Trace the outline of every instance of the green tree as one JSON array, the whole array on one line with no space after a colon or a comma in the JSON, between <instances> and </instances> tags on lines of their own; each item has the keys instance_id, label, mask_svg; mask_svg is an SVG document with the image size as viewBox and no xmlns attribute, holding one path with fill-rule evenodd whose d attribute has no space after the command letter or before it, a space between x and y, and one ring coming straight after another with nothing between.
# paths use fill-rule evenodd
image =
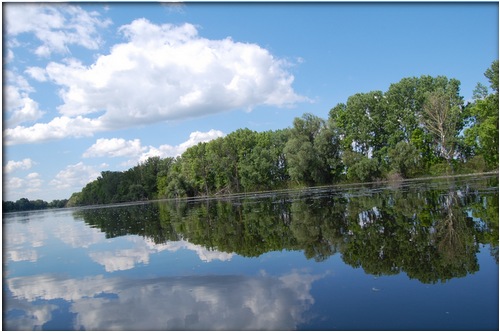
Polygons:
<instances>
[{"instance_id":1,"label":"green tree","mask_svg":"<svg viewBox=\"0 0 500 332\"><path fill-rule=\"evenodd\" d=\"M463 127L463 120L462 103L461 99L453 90L449 92L443 89L439 89L434 91L427 93L423 108L422 121L426 128L433 137L436 150L436 154L443 158L450 164L457 151L458 141L458 135Z\"/></svg>"},{"instance_id":2,"label":"green tree","mask_svg":"<svg viewBox=\"0 0 500 332\"><path fill-rule=\"evenodd\" d=\"M484 74L489 80L493 93L487 95L483 88L481 93L476 92L474 95L476 99L468 108L472 121L472 126L465 131L465 135L468 146L474 150L476 154L482 156L490 169L497 168L499 159L499 153L498 149L499 145L499 101L498 78L498 59L492 63L490 68Z\"/></svg>"},{"instance_id":3,"label":"green tree","mask_svg":"<svg viewBox=\"0 0 500 332\"><path fill-rule=\"evenodd\" d=\"M287 138L285 132L281 130L279 131L268 131L255 134L256 144L249 152L245 154L239 162L239 174L241 179L241 183L245 191L260 190L269 190L282 187L286 184L288 179L287 174L286 161L283 153Z\"/></svg>"},{"instance_id":4,"label":"green tree","mask_svg":"<svg viewBox=\"0 0 500 332\"><path fill-rule=\"evenodd\" d=\"M405 178L411 177L413 175L418 173L420 164L421 157L416 147L412 143L408 143L404 141L401 141L394 146L395 147L389 149L388 154L393 169L398 173Z\"/></svg>"},{"instance_id":5,"label":"green tree","mask_svg":"<svg viewBox=\"0 0 500 332\"><path fill-rule=\"evenodd\" d=\"M335 133L327 124L323 119L309 113L305 113L301 118L294 118L293 128L290 131L290 137L284 148L289 173L291 180L299 183L303 183L310 186L314 185L330 183L340 172L340 144Z\"/></svg>"},{"instance_id":6,"label":"green tree","mask_svg":"<svg viewBox=\"0 0 500 332\"><path fill-rule=\"evenodd\" d=\"M347 180L352 181L368 182L373 180L380 176L380 169L377 160L370 158L359 152L348 150L343 153L343 162L347 168Z\"/></svg>"},{"instance_id":7,"label":"green tree","mask_svg":"<svg viewBox=\"0 0 500 332\"><path fill-rule=\"evenodd\" d=\"M389 148L394 148L397 143L401 141L413 144L417 149L421 158L422 173L444 158L449 161L459 153L460 141L458 137L464 125L465 114L463 110L463 99L459 94L460 82L455 79L449 79L444 76L433 77L425 75L418 77L404 78L397 83L391 84L388 90L384 95L387 101L389 113L386 118L398 126L392 131L388 138Z\"/></svg>"},{"instance_id":8,"label":"green tree","mask_svg":"<svg viewBox=\"0 0 500 332\"><path fill-rule=\"evenodd\" d=\"M194 190L193 194L198 195L202 194L207 196L213 191L214 185L214 175L206 153L208 143L200 143L187 149L182 155L182 171L188 183Z\"/></svg>"}]
</instances>

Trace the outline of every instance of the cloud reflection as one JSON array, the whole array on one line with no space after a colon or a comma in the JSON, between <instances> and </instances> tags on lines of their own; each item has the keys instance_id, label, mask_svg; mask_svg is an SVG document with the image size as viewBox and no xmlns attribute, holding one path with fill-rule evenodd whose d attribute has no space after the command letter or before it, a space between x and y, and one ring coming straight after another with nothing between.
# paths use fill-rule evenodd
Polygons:
<instances>
[{"instance_id":1,"label":"cloud reflection","mask_svg":"<svg viewBox=\"0 0 500 332\"><path fill-rule=\"evenodd\" d=\"M3 326L3 330L19 330L23 331L34 330L40 330L43 325L52 319L52 312L58 308L58 305L44 303L42 304L35 304L20 300L14 299L8 308L13 308L19 311L23 311L23 315L15 315L11 318L5 317L5 311L4 309Z\"/></svg>"},{"instance_id":2,"label":"cloud reflection","mask_svg":"<svg viewBox=\"0 0 500 332\"><path fill-rule=\"evenodd\" d=\"M64 246L60 251L64 252L68 250L82 248L87 249L88 256L97 263L103 266L106 272L122 271L132 269L138 264L149 264L150 255L165 251L175 252L182 249L194 251L202 262L210 262L215 260L227 261L232 258L234 254L205 249L207 248L184 241L169 242L162 244L156 244L150 239L132 235L122 238L130 248L117 250L113 249L106 249L113 247L103 232L95 228L89 227L83 222L73 220L71 216L62 214L47 222L29 222L25 223L11 222L4 224L5 232L10 235L7 240L8 244L4 249L5 257L8 261L17 262L23 261L36 262L40 258L39 249L47 245L45 242L49 239L52 245L61 241ZM101 248L104 243L106 248L98 250L94 248Z\"/></svg>"},{"instance_id":3,"label":"cloud reflection","mask_svg":"<svg viewBox=\"0 0 500 332\"><path fill-rule=\"evenodd\" d=\"M31 322L33 326L27 327L28 317L32 318L36 305L40 306L40 300L47 301L58 299L63 299L70 302L70 312L76 314L72 329L99 330L293 330L304 320L304 313L315 302L310 293L313 281L324 277L296 271L280 277L264 275L254 276L237 276L233 275L173 277L166 277L151 279L106 278L99 276L81 279L66 279L57 275L48 275L12 278L7 281L7 287L17 300L7 310L19 309L24 312L23 316L4 321L8 329L33 329L40 325L41 321L51 319L45 316Z\"/></svg>"},{"instance_id":4,"label":"cloud reflection","mask_svg":"<svg viewBox=\"0 0 500 332\"><path fill-rule=\"evenodd\" d=\"M181 241L169 242L162 244L156 244L149 239L135 236L131 236L126 239L132 246L131 248L116 250L112 250L94 251L89 253L90 258L94 261L104 266L106 272L112 272L132 269L138 264L148 264L150 255L160 252L165 251L175 252L181 249L186 249L195 252L202 261L207 262L214 260L227 261L231 259L233 254L209 250L199 245L192 244L186 241Z\"/></svg>"}]
</instances>

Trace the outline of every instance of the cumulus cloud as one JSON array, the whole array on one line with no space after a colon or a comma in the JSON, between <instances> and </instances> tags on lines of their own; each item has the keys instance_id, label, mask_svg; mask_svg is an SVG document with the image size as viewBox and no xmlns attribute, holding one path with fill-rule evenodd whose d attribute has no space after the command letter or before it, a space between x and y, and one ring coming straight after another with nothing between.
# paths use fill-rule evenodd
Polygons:
<instances>
[{"instance_id":1,"label":"cumulus cloud","mask_svg":"<svg viewBox=\"0 0 500 332\"><path fill-rule=\"evenodd\" d=\"M11 250L7 251L6 256L7 260L15 262L24 261L36 262L38 259L38 255L36 251L34 250Z\"/></svg>"},{"instance_id":2,"label":"cumulus cloud","mask_svg":"<svg viewBox=\"0 0 500 332\"><path fill-rule=\"evenodd\" d=\"M184 142L175 146L166 144L158 147L151 146L142 146L140 139L128 140L121 138L115 138L107 139L103 138L97 139L95 143L84 152L82 156L85 158L96 157L128 157L132 158L123 165L134 165L140 162L144 162L150 157L160 157L162 158L179 156L190 147L202 142L207 142L226 135L221 131L212 129L207 132L196 131L191 133L188 139Z\"/></svg>"},{"instance_id":3,"label":"cumulus cloud","mask_svg":"<svg viewBox=\"0 0 500 332\"><path fill-rule=\"evenodd\" d=\"M16 216L20 219L16 219L12 222L6 222L3 227L6 234L10 234L6 240L6 247L4 248L4 252L7 258L13 260L18 260L21 258L32 260L38 258L37 248L42 247L48 237L48 231L43 223L27 223L21 218L27 218L24 216ZM32 217L36 217L33 214ZM25 222L19 222L20 220Z\"/></svg>"},{"instance_id":4,"label":"cumulus cloud","mask_svg":"<svg viewBox=\"0 0 500 332\"><path fill-rule=\"evenodd\" d=\"M164 251L176 252L183 249L193 251L197 254L200 260L204 262L210 262L214 260L227 261L233 257L232 253L221 252L213 250L209 250L202 246L193 244L186 241L174 241L161 244L156 244L149 239L140 237L130 237L126 240L133 246L131 248L115 250L111 250L93 251L88 254L91 259L105 268L106 272L112 272L132 269L139 264L148 264L151 255Z\"/></svg>"},{"instance_id":5,"label":"cumulus cloud","mask_svg":"<svg viewBox=\"0 0 500 332\"><path fill-rule=\"evenodd\" d=\"M12 61L14 58L15 57L13 52L10 48L9 50L8 48L7 53L4 57L4 64L6 64Z\"/></svg>"},{"instance_id":6,"label":"cumulus cloud","mask_svg":"<svg viewBox=\"0 0 500 332\"><path fill-rule=\"evenodd\" d=\"M56 223L52 222L53 227L50 230L46 228L45 229L53 234L60 240L72 248L87 248L95 244L102 243L106 241L105 233L95 228L90 227L82 221L77 221L73 220L69 223L65 221L68 219L62 219L62 222ZM73 219L74 215L69 218Z\"/></svg>"},{"instance_id":7,"label":"cumulus cloud","mask_svg":"<svg viewBox=\"0 0 500 332\"><path fill-rule=\"evenodd\" d=\"M148 151L143 153L139 158L139 161L142 162L146 160L150 157L158 156L162 158L169 157L174 157L179 156L190 147L191 147L203 142L208 142L214 139L225 136L225 134L221 131L212 129L211 131L205 132L196 131L191 133L188 140L176 146L168 145L168 144L159 146L158 148L149 145Z\"/></svg>"},{"instance_id":8,"label":"cumulus cloud","mask_svg":"<svg viewBox=\"0 0 500 332\"><path fill-rule=\"evenodd\" d=\"M10 199L10 197L17 196L20 194L19 191L22 191L23 194L28 193L40 192L42 186L44 182L40 177L39 173L34 172L29 174L23 178L19 177L9 177L5 183L4 191L5 199Z\"/></svg>"},{"instance_id":9,"label":"cumulus cloud","mask_svg":"<svg viewBox=\"0 0 500 332\"><path fill-rule=\"evenodd\" d=\"M180 241L170 242L162 245L158 245L154 244L154 247L158 248L158 250L167 250L173 252L181 249L185 249L190 250L195 252L201 261L206 262L210 262L215 260L224 261L230 261L234 254L214 250L210 250L202 246L194 244L184 240ZM151 245L153 245L149 239L145 241Z\"/></svg>"},{"instance_id":10,"label":"cumulus cloud","mask_svg":"<svg viewBox=\"0 0 500 332\"><path fill-rule=\"evenodd\" d=\"M279 330L292 330L297 328L298 324L305 321L304 313L315 302L310 293L312 282L324 277L291 271L290 274L279 277L263 275L254 277L226 275L216 276L186 276L182 278L168 277L144 279L106 278L98 276L81 279L76 279L53 275L44 275L9 278L6 283L10 292L27 306L54 299L63 299L70 302L70 311L76 314L73 329L98 330Z\"/></svg>"},{"instance_id":11,"label":"cumulus cloud","mask_svg":"<svg viewBox=\"0 0 500 332\"><path fill-rule=\"evenodd\" d=\"M150 252L146 246L138 244L133 248L116 250L114 251L104 251L90 252L89 254L90 258L99 264L105 267L106 272L111 272L131 269L135 267L138 263L148 264L149 260Z\"/></svg>"},{"instance_id":12,"label":"cumulus cloud","mask_svg":"<svg viewBox=\"0 0 500 332\"><path fill-rule=\"evenodd\" d=\"M43 82L47 80L47 77L44 69L39 67L29 67L24 71L33 78L38 81Z\"/></svg>"},{"instance_id":13,"label":"cumulus cloud","mask_svg":"<svg viewBox=\"0 0 500 332\"><path fill-rule=\"evenodd\" d=\"M275 58L266 50L255 44L247 44L235 42L230 39L220 40L209 40L198 36L197 28L189 23L177 26L168 24L156 25L144 19L138 19L128 25L122 26L120 30L128 41L114 46L109 55L100 56L94 64L88 67L75 60L67 64L51 63L47 66L47 75L58 84L62 86L61 95L65 103L59 109L62 114L70 116L87 114L106 110L102 120L110 126L121 127L139 123L146 124L164 120L189 118L239 108L251 108L261 104L284 106L305 100L292 90L293 76L286 71L288 65L285 61Z\"/></svg>"},{"instance_id":14,"label":"cumulus cloud","mask_svg":"<svg viewBox=\"0 0 500 332\"><path fill-rule=\"evenodd\" d=\"M10 189L17 189L22 187L24 183L24 180L18 177L13 177L8 179L6 187Z\"/></svg>"},{"instance_id":15,"label":"cumulus cloud","mask_svg":"<svg viewBox=\"0 0 500 332\"><path fill-rule=\"evenodd\" d=\"M238 109L250 110L260 105L288 107L309 99L297 94L292 87L294 77L288 70L291 64L275 57L267 50L256 44L236 42L229 38L221 40L211 40L199 36L196 27L191 24L174 25L168 24L156 25L145 19L139 19L118 29L126 41L113 46L108 54L98 56L94 63L88 67L76 59L66 59L62 62L51 62L44 68L31 68L26 72L37 80L48 80L60 87L59 94L63 102L58 108L61 116L47 123L39 123L33 126L8 129L5 133L5 139L12 144L35 141L91 135L99 131L119 129L166 121L188 119ZM66 131L57 125L64 121Z\"/></svg>"},{"instance_id":16,"label":"cumulus cloud","mask_svg":"<svg viewBox=\"0 0 500 332\"><path fill-rule=\"evenodd\" d=\"M43 183L43 179L40 179L40 174L35 172L31 173L29 173L26 177L27 186L26 191L28 193L35 192L39 192Z\"/></svg>"},{"instance_id":17,"label":"cumulus cloud","mask_svg":"<svg viewBox=\"0 0 500 332\"><path fill-rule=\"evenodd\" d=\"M76 187L80 188L84 186L88 183L96 179L100 174L100 170L94 166L86 165L82 162L73 165L69 165L64 169L59 172L56 176L49 184L59 189L65 189L69 188Z\"/></svg>"},{"instance_id":18,"label":"cumulus cloud","mask_svg":"<svg viewBox=\"0 0 500 332\"><path fill-rule=\"evenodd\" d=\"M24 77L7 69L5 72L5 78L7 83L4 89L5 110L8 115L6 121L6 125L9 127L15 126L24 122L30 122L38 120L44 113L39 108L38 103L31 98L30 95L34 90L29 84Z\"/></svg>"},{"instance_id":19,"label":"cumulus cloud","mask_svg":"<svg viewBox=\"0 0 500 332\"><path fill-rule=\"evenodd\" d=\"M11 160L7 162L7 163L4 167L4 172L9 173L10 173L18 169L22 169L26 170L32 168L35 164L35 162L29 158L26 158L21 161L15 161Z\"/></svg>"},{"instance_id":20,"label":"cumulus cloud","mask_svg":"<svg viewBox=\"0 0 500 332\"><path fill-rule=\"evenodd\" d=\"M21 316L18 315L10 318L3 318L4 329L9 330L17 330L21 331L36 330L42 330L42 326L52 319L52 312L58 308L58 306L54 304L31 304L21 300L13 299L11 306L13 310L17 310L25 314Z\"/></svg>"},{"instance_id":21,"label":"cumulus cloud","mask_svg":"<svg viewBox=\"0 0 500 332\"><path fill-rule=\"evenodd\" d=\"M141 146L141 143L139 139L136 139L127 141L123 139L119 138L106 139L97 139L96 143L84 152L83 157L99 157L103 156L112 157L135 156L141 154L145 148Z\"/></svg>"},{"instance_id":22,"label":"cumulus cloud","mask_svg":"<svg viewBox=\"0 0 500 332\"><path fill-rule=\"evenodd\" d=\"M52 52L63 53L69 53L68 45L78 45L90 49L96 49L102 44L102 40L97 30L99 28L105 28L111 24L110 19L100 19L98 12L89 12L84 10L79 6L60 4L35 4L9 3L4 6L4 18L5 28L4 32L11 38L24 33L33 33L41 44L33 52L40 56L49 56Z\"/></svg>"},{"instance_id":23,"label":"cumulus cloud","mask_svg":"<svg viewBox=\"0 0 500 332\"><path fill-rule=\"evenodd\" d=\"M102 129L102 123L97 119L84 118L80 116L73 118L65 116L61 117L57 117L48 123L38 123L29 127L21 126L17 126L13 128L8 128L4 130L4 141L6 145L13 145L18 144L40 142L68 137L88 137L93 135L95 131Z\"/></svg>"}]
</instances>

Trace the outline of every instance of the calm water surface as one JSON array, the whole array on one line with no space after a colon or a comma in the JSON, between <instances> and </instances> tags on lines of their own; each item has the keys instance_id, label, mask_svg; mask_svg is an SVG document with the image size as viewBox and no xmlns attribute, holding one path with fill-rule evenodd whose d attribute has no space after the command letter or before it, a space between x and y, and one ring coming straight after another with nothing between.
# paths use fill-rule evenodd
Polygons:
<instances>
[{"instance_id":1,"label":"calm water surface","mask_svg":"<svg viewBox=\"0 0 500 332\"><path fill-rule=\"evenodd\" d=\"M164 202L96 208L65 209L3 215L3 330L360 330L498 330L499 315L498 262L498 175L422 182L417 181L368 188L359 186L328 188L220 200Z\"/></svg>"}]
</instances>

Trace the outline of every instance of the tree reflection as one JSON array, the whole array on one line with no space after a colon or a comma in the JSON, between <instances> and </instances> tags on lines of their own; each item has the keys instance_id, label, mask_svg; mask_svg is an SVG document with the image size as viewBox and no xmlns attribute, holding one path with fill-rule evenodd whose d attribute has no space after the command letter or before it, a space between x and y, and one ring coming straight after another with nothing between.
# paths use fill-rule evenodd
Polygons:
<instances>
[{"instance_id":1,"label":"tree reflection","mask_svg":"<svg viewBox=\"0 0 500 332\"><path fill-rule=\"evenodd\" d=\"M474 183L441 189L436 185L418 189L402 186L397 189L361 189L339 192L325 190L321 192L276 195L272 197L217 200L207 200L199 202L173 201L99 209L88 209L75 212L88 224L105 232L108 237L134 234L149 238L156 243L183 240L214 250L250 257L256 257L270 251L289 250L302 250L307 258L322 262L338 252L346 264L363 268L365 272L374 275L391 275L404 272L411 278L427 283L444 282L453 278L465 276L480 270L476 255L481 244L489 244L493 256L498 264L498 190L481 191L484 184Z\"/></svg>"},{"instance_id":2,"label":"tree reflection","mask_svg":"<svg viewBox=\"0 0 500 332\"><path fill-rule=\"evenodd\" d=\"M313 258L317 261L324 261L332 255L338 252L342 252L344 241L343 233L347 230L345 226L344 212L346 208L346 200L341 197L333 199L331 197L323 198L318 199L308 198L300 200L294 200L291 206L291 213L293 220L291 227L294 236L299 244L299 246L304 252L305 256L309 259Z\"/></svg>"}]
</instances>

